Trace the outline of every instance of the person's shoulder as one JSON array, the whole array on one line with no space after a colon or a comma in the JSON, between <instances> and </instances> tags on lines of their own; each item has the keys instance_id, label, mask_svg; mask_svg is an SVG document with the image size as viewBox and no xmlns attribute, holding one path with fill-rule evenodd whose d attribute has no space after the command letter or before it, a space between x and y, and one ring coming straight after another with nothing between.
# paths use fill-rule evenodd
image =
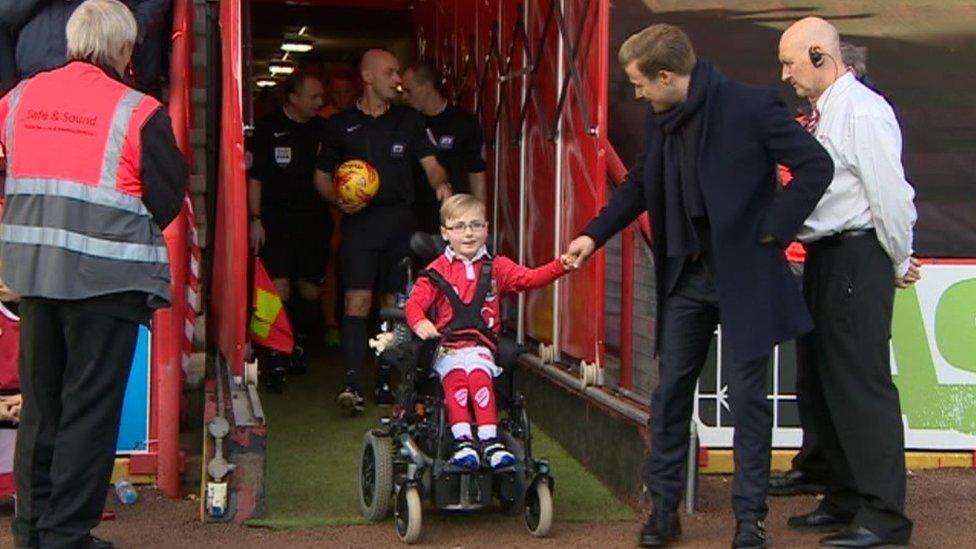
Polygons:
<instances>
[{"instance_id":1,"label":"person's shoulder","mask_svg":"<svg viewBox=\"0 0 976 549\"><path fill-rule=\"evenodd\" d=\"M719 92L729 97L734 100L760 105L765 105L773 101L783 99L780 93L777 89L767 85L755 84L743 82L727 78L723 78L718 84Z\"/></svg>"},{"instance_id":2,"label":"person's shoulder","mask_svg":"<svg viewBox=\"0 0 976 549\"><path fill-rule=\"evenodd\" d=\"M277 109L265 115L255 121L255 132L264 131L279 126L283 117L283 114L280 109Z\"/></svg>"},{"instance_id":3,"label":"person's shoulder","mask_svg":"<svg viewBox=\"0 0 976 549\"><path fill-rule=\"evenodd\" d=\"M427 271L434 271L442 275L447 272L448 260L445 255L441 253L434 259L428 263L424 270Z\"/></svg>"},{"instance_id":4,"label":"person's shoulder","mask_svg":"<svg viewBox=\"0 0 976 549\"><path fill-rule=\"evenodd\" d=\"M847 98L850 103L852 114L856 117L868 117L886 119L895 119L894 111L891 106L885 98L870 88L859 82L855 82L851 87L849 92Z\"/></svg>"},{"instance_id":5,"label":"person's shoulder","mask_svg":"<svg viewBox=\"0 0 976 549\"><path fill-rule=\"evenodd\" d=\"M457 119L465 122L470 125L480 127L480 121L477 116L466 109L456 105L452 105L448 108L452 108L452 115Z\"/></svg>"},{"instance_id":6,"label":"person's shoulder","mask_svg":"<svg viewBox=\"0 0 976 549\"><path fill-rule=\"evenodd\" d=\"M395 104L390 106L389 114L401 120L407 120L421 124L425 126L427 121L425 116L418 111L408 106L404 105Z\"/></svg>"},{"instance_id":7,"label":"person's shoulder","mask_svg":"<svg viewBox=\"0 0 976 549\"><path fill-rule=\"evenodd\" d=\"M507 269L519 264L516 261L503 254L498 254L491 257L493 267L493 271L498 268Z\"/></svg>"},{"instance_id":8,"label":"person's shoulder","mask_svg":"<svg viewBox=\"0 0 976 549\"><path fill-rule=\"evenodd\" d=\"M348 109L339 112L322 121L322 126L323 130L329 132L341 132L343 135L347 133L345 129L362 123L359 111L355 109Z\"/></svg>"}]
</instances>

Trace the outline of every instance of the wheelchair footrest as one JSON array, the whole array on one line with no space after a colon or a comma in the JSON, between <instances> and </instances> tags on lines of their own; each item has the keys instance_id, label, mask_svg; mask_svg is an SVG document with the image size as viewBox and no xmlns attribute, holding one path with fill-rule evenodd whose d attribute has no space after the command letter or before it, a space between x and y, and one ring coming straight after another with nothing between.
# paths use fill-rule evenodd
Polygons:
<instances>
[{"instance_id":1,"label":"wheelchair footrest","mask_svg":"<svg viewBox=\"0 0 976 549\"><path fill-rule=\"evenodd\" d=\"M438 509L459 510L471 510L480 509L489 505L492 500L492 474L486 471L472 472L449 472L445 469L442 473L434 478L432 485L434 503Z\"/></svg>"}]
</instances>

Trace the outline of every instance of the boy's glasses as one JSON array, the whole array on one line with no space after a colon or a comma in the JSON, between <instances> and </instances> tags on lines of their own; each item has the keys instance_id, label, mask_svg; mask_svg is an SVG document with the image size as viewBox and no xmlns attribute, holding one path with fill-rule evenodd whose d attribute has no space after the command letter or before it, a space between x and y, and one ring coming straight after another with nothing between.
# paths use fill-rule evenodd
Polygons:
<instances>
[{"instance_id":1,"label":"boy's glasses","mask_svg":"<svg viewBox=\"0 0 976 549\"><path fill-rule=\"evenodd\" d=\"M474 232L479 232L485 230L488 225L486 221L473 221L466 224L461 222L445 228L449 231L455 233L464 233L469 227Z\"/></svg>"}]
</instances>

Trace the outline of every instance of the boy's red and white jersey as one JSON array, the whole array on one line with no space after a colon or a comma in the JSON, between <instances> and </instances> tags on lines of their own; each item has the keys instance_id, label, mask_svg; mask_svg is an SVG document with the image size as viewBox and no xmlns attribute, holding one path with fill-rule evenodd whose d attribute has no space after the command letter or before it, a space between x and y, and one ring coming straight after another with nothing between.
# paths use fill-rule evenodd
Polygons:
<instances>
[{"instance_id":1,"label":"boy's red and white jersey","mask_svg":"<svg viewBox=\"0 0 976 549\"><path fill-rule=\"evenodd\" d=\"M507 294L516 293L550 284L566 272L558 258L538 268L527 268L500 254L492 259L492 285L481 311L485 324L496 334L501 332L501 297ZM474 299L482 264L490 256L484 246L471 261L458 255L449 246L443 254L428 265L427 270L435 270L450 284L463 302L469 303ZM421 277L415 285L406 303L405 310L408 324L412 328L427 317L426 313L434 306L434 317L430 319L441 332L446 328L453 317L453 312L449 299L428 277ZM475 342L458 342L457 346L473 346Z\"/></svg>"}]
</instances>

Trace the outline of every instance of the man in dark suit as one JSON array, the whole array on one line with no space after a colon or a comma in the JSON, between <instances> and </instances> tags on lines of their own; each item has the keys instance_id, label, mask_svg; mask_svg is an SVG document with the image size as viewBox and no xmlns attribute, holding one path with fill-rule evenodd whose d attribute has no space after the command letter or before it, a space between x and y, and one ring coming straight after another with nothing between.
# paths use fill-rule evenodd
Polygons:
<instances>
[{"instance_id":1,"label":"man in dark suit","mask_svg":"<svg viewBox=\"0 0 976 549\"><path fill-rule=\"evenodd\" d=\"M655 508L640 536L641 546L665 546L679 537L680 526L676 512L682 485L681 471L688 449L688 432L695 386L717 323L721 322L725 379L735 423L735 475L732 501L738 525L732 547L765 547L766 492L769 473L772 412L766 398L767 366L771 346L811 330L812 322L782 253L829 184L833 164L827 154L792 118L777 92L727 80L709 63L697 60L688 36L677 27L657 23L631 36L621 47L617 57L635 88L636 98L650 102L653 111L646 118L644 151L606 207L568 247L562 261L575 267L646 210L651 216L657 296L657 351L660 357L659 382L651 401L650 427L652 439L646 481ZM795 176L791 186L778 190L774 175L776 162L789 166Z\"/></svg>"}]
</instances>

